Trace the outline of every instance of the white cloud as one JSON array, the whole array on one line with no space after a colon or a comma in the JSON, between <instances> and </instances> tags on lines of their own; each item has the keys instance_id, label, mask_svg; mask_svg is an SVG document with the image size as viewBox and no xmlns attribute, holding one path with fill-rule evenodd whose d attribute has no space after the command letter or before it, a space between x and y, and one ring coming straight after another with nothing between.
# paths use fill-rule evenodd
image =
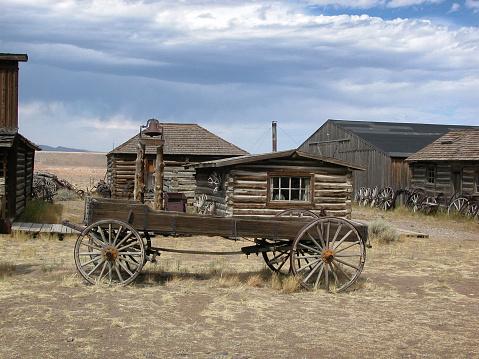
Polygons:
<instances>
[{"instance_id":1,"label":"white cloud","mask_svg":"<svg viewBox=\"0 0 479 359\"><path fill-rule=\"evenodd\" d=\"M460 10L461 6L460 4L456 3L454 3L451 7L449 11L448 10L448 14L451 13L455 12Z\"/></svg>"},{"instance_id":2,"label":"white cloud","mask_svg":"<svg viewBox=\"0 0 479 359\"><path fill-rule=\"evenodd\" d=\"M466 0L465 5L466 7L474 10L474 12L478 11L479 9L479 0Z\"/></svg>"}]
</instances>

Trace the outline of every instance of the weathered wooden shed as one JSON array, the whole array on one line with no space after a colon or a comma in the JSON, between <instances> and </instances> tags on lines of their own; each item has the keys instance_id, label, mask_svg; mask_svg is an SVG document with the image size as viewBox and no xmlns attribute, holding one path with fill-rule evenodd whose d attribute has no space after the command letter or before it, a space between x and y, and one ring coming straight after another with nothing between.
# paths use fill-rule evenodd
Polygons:
<instances>
[{"instance_id":1,"label":"weathered wooden shed","mask_svg":"<svg viewBox=\"0 0 479 359\"><path fill-rule=\"evenodd\" d=\"M165 142L163 150L164 170L163 192L183 193L187 196L189 204L194 203L195 177L195 170L183 167L187 164L243 155L248 153L196 124L168 123L159 123L163 128L163 134ZM111 187L112 197L132 198L133 194L135 171L135 163L137 154L139 134L133 137L107 154L107 178ZM146 190L145 197L148 201L148 193L152 193L154 186L154 174L156 155L156 148L147 144L145 152L146 164L145 168Z\"/></svg>"},{"instance_id":2,"label":"weathered wooden shed","mask_svg":"<svg viewBox=\"0 0 479 359\"><path fill-rule=\"evenodd\" d=\"M34 157L35 151L41 149L18 133L18 61L26 62L29 57L25 54L8 54L0 53L0 184L1 206L1 219L13 219L22 213L32 193Z\"/></svg>"},{"instance_id":3,"label":"weathered wooden shed","mask_svg":"<svg viewBox=\"0 0 479 359\"><path fill-rule=\"evenodd\" d=\"M272 216L284 210L292 208L301 208L319 212L323 209L329 215L345 217L351 217L351 200L353 181L353 170L364 170L364 167L319 155L302 152L294 150L255 155L250 155L194 164L189 167L196 168L196 196L201 204L205 201L210 213L222 216Z\"/></svg>"},{"instance_id":4,"label":"weathered wooden shed","mask_svg":"<svg viewBox=\"0 0 479 359\"><path fill-rule=\"evenodd\" d=\"M455 130L448 133L416 153L406 159L410 167L412 175L412 184L413 188L421 189L425 191L426 196L432 196L436 197L441 193L445 194L450 199L454 193L458 192L469 195L479 196L479 129L470 129L468 130Z\"/></svg>"},{"instance_id":5,"label":"weathered wooden shed","mask_svg":"<svg viewBox=\"0 0 479 359\"><path fill-rule=\"evenodd\" d=\"M302 144L298 148L298 150L310 153L320 154L367 167L366 171L357 173L354 185L354 192L358 191L360 187L372 188L376 186L380 189L387 186L392 187L394 190L411 187L411 174L405 159L452 130L472 128L472 126L461 126L411 123L377 122L334 120L328 120L311 136Z\"/></svg>"}]
</instances>

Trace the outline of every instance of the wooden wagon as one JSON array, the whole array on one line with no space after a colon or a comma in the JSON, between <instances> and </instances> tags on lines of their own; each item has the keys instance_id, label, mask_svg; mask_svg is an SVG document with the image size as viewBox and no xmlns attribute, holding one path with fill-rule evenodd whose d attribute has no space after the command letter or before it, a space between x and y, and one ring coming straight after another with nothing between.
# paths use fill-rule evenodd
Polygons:
<instances>
[{"instance_id":1,"label":"wooden wagon","mask_svg":"<svg viewBox=\"0 0 479 359\"><path fill-rule=\"evenodd\" d=\"M275 217L223 217L154 210L140 202L114 199L87 198L86 202L85 215L87 227L80 227L66 222L65 224L82 232L75 244L74 255L77 268L81 275L91 284L102 283L113 285L127 285L136 279L146 261L156 261L156 257L165 251L189 254L216 254L220 255L243 254L261 254L266 264L274 271L292 274L299 277L301 285L308 289L324 288L328 291L341 291L347 288L357 280L363 268L366 257L367 226L359 223L337 217L320 217L311 211L296 209L287 210ZM215 236L235 240L244 240L250 243L239 251L225 252L209 252L153 247L151 237L155 235L176 236L191 235Z\"/></svg>"}]
</instances>

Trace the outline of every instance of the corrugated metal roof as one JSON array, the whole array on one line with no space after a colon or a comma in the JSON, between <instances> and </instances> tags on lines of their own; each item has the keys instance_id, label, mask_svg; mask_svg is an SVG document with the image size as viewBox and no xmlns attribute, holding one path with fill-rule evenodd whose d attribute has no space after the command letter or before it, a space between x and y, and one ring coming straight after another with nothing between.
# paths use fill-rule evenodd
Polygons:
<instances>
[{"instance_id":1,"label":"corrugated metal roof","mask_svg":"<svg viewBox=\"0 0 479 359\"><path fill-rule=\"evenodd\" d=\"M197 155L202 156L206 155L219 156L236 156L248 154L249 153L212 133L200 126L196 124L166 123L159 123L163 127L165 143L163 151L164 155ZM137 153L138 141L139 133L113 150L108 154L118 154ZM146 146L146 153L156 154L156 149L152 146Z\"/></svg>"},{"instance_id":2,"label":"corrugated metal roof","mask_svg":"<svg viewBox=\"0 0 479 359\"><path fill-rule=\"evenodd\" d=\"M406 161L414 162L415 161L479 161L479 129L471 129L467 130L454 130L443 136L421 150L406 159Z\"/></svg>"},{"instance_id":3,"label":"corrugated metal roof","mask_svg":"<svg viewBox=\"0 0 479 359\"><path fill-rule=\"evenodd\" d=\"M476 128L473 126L449 125L387 122L372 122L337 120L329 120L338 126L354 134L378 148L386 152L393 157L407 157L415 153L452 130Z\"/></svg>"},{"instance_id":4,"label":"corrugated metal roof","mask_svg":"<svg viewBox=\"0 0 479 359\"><path fill-rule=\"evenodd\" d=\"M200 163L191 164L190 167L198 168L219 167L231 166L232 165L247 164L259 161L280 158L286 158L290 157L295 158L300 157L319 161L338 165L351 168L357 170L366 170L365 166L356 165L348 162L343 161L333 158L320 155L303 152L294 149L291 150L261 154L247 155L231 158L219 159L221 160L208 161Z\"/></svg>"}]
</instances>

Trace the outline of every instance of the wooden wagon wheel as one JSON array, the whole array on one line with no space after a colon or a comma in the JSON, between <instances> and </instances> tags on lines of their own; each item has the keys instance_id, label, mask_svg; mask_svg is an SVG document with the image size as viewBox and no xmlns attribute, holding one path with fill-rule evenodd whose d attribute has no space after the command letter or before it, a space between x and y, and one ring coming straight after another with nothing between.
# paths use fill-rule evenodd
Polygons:
<instances>
[{"instance_id":1,"label":"wooden wagon wheel","mask_svg":"<svg viewBox=\"0 0 479 359\"><path fill-rule=\"evenodd\" d=\"M96 222L85 228L77 240L75 246L74 255L77 268L81 275L89 282L93 284L102 283L110 285L125 285L131 283L139 274L145 261L145 248L144 243L140 235L132 226L125 222L114 219L104 219Z\"/></svg>"},{"instance_id":2,"label":"wooden wagon wheel","mask_svg":"<svg viewBox=\"0 0 479 359\"><path fill-rule=\"evenodd\" d=\"M377 205L380 210L389 210L393 205L393 201L395 197L395 195L394 190L390 187L385 187L380 190L380 191L378 195L378 201Z\"/></svg>"},{"instance_id":3,"label":"wooden wagon wheel","mask_svg":"<svg viewBox=\"0 0 479 359\"><path fill-rule=\"evenodd\" d=\"M358 231L352 222L341 218L333 217L325 217L314 220L301 229L293 242L290 258L292 273L299 277L301 285L307 289L317 290L321 286L328 291L334 291L338 292L344 290L354 283L362 271L366 257L365 245Z\"/></svg>"},{"instance_id":4,"label":"wooden wagon wheel","mask_svg":"<svg viewBox=\"0 0 479 359\"><path fill-rule=\"evenodd\" d=\"M290 256L291 242L289 241L277 245L274 251L262 252L263 258L267 266L272 270L276 272L281 273L287 274L291 271L290 262ZM286 217L309 218L314 219L319 217L317 214L309 210L303 209L288 209L279 213L274 217ZM271 246L275 246L275 242L271 242Z\"/></svg>"},{"instance_id":5,"label":"wooden wagon wheel","mask_svg":"<svg viewBox=\"0 0 479 359\"><path fill-rule=\"evenodd\" d=\"M418 190L418 191L413 192L409 197L407 201L406 207L413 210L413 212L416 212L422 208L422 202L424 201L425 197L424 193L422 191Z\"/></svg>"},{"instance_id":6,"label":"wooden wagon wheel","mask_svg":"<svg viewBox=\"0 0 479 359\"><path fill-rule=\"evenodd\" d=\"M464 210L468 207L469 201L467 198L463 197L458 197L451 202L448 208L448 215L452 216L455 215L459 214L463 214Z\"/></svg>"}]
</instances>

